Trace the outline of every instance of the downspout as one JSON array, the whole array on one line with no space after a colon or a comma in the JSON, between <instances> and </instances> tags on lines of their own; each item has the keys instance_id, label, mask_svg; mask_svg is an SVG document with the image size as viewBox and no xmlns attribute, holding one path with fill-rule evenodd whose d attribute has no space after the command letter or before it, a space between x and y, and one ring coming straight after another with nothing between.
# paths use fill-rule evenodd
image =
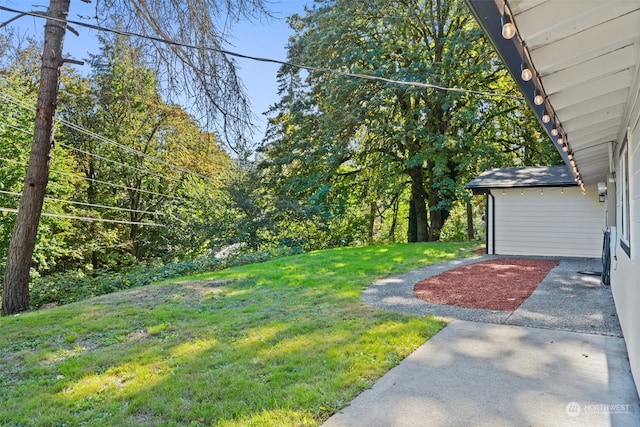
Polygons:
<instances>
[{"instance_id":1,"label":"downspout","mask_svg":"<svg viewBox=\"0 0 640 427\"><path fill-rule=\"evenodd\" d=\"M487 218L489 218L488 212L489 210L489 196L491 199L491 243L491 251L489 248L489 229L486 233L487 242L486 247L487 245L487 254L495 254L495 244L496 246L495 237L495 198L490 189L487 192ZM489 227L489 221L487 221L487 228Z\"/></svg>"}]
</instances>

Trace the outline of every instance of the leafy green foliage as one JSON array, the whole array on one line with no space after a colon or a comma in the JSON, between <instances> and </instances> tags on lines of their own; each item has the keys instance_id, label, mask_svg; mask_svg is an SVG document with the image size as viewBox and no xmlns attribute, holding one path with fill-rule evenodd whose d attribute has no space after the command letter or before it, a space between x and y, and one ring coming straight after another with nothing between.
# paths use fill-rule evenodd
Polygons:
<instances>
[{"instance_id":1,"label":"leafy green foliage","mask_svg":"<svg viewBox=\"0 0 640 427\"><path fill-rule=\"evenodd\" d=\"M33 105L35 105L37 84L33 76L38 72L39 46L32 42L24 47L13 37L9 37L5 41L13 46L6 51L2 60L4 68L0 68L0 85L2 92L0 101L0 208L17 209L19 205L29 153L34 119ZM56 155L50 160L53 172L49 178L47 197L44 206L44 215L41 220L37 243L32 262L34 269L44 273L60 268L66 261L75 257L73 242L77 236L70 219L51 217L50 214L74 215L78 212L72 208L68 210L61 201L69 197L81 183L71 175L73 164L72 157L64 150L57 150ZM14 212L8 210L0 212L0 275L4 274L5 261L15 216Z\"/></svg>"},{"instance_id":2,"label":"leafy green foliage","mask_svg":"<svg viewBox=\"0 0 640 427\"><path fill-rule=\"evenodd\" d=\"M449 216L446 221L442 230L441 237L441 241L465 241L469 240L468 218L467 204L462 201L458 201L453 207ZM476 197L471 199L472 207L472 218L474 235L473 240L485 241L485 224L484 226L485 204L484 199Z\"/></svg>"},{"instance_id":3,"label":"leafy green foliage","mask_svg":"<svg viewBox=\"0 0 640 427\"><path fill-rule=\"evenodd\" d=\"M281 101L273 107L262 166L267 172L271 186L287 197L296 198L324 215L328 230L335 224L350 224L335 230L350 229L355 241L372 241L376 235L376 222L388 217L397 225L397 203L412 202L418 241L440 238L441 229L457 199L466 196L462 186L475 175L489 166L542 164L556 160L538 148L543 142L532 114L520 112L528 108L521 102L503 97L485 97L474 94L379 82L317 72L304 73L285 65L280 71ZM308 64L402 81L425 82L444 87L505 94L515 93L514 84L462 1L446 0L435 3L407 0L398 2L376 1L320 1L303 16L291 16L290 25L297 32L288 45L289 62Z\"/></svg>"},{"instance_id":4,"label":"leafy green foliage","mask_svg":"<svg viewBox=\"0 0 640 427\"><path fill-rule=\"evenodd\" d=\"M114 40L103 39L103 55L93 61L91 77L81 76L68 68L63 68L60 100L58 125L43 216L40 222L32 272L34 277L71 270L89 274L98 269L119 270L135 262L161 258L166 262L204 254L220 245L203 232L193 241L185 240L186 231L207 229L203 226L208 219L200 202L205 198L212 205L220 195L220 177L233 168L233 164L218 144L214 135L202 131L192 118L179 107L165 103L160 97L155 76L135 46L119 38ZM17 208L32 136L33 116L41 47L31 41L25 48L8 35L0 47L4 47L0 72L3 97L0 101L0 111L4 117L0 126L1 148L0 161L0 206L12 209ZM0 217L0 273L4 273L4 261L15 214L3 211ZM72 218L94 218L111 222L85 222ZM145 222L154 222L164 226L155 228L142 226ZM119 145L104 141L105 137Z\"/></svg>"},{"instance_id":5,"label":"leafy green foliage","mask_svg":"<svg viewBox=\"0 0 640 427\"><path fill-rule=\"evenodd\" d=\"M281 248L269 251L231 251L228 256L222 257L216 255L196 257L187 261L175 261L164 264L158 261L149 265L137 263L128 268L123 268L116 271L103 270L88 272L81 270L70 271L33 278L30 288L31 305L34 310L47 305L61 305L84 300L93 297L119 291L148 285L162 280L186 275L220 270L228 267L261 262L277 257L290 255L300 252L297 248Z\"/></svg>"}]
</instances>

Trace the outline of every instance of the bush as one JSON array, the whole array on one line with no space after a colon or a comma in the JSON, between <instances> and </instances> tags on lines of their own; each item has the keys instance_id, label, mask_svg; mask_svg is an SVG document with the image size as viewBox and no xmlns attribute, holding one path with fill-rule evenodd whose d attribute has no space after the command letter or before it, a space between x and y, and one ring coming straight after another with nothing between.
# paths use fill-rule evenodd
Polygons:
<instances>
[{"instance_id":1,"label":"bush","mask_svg":"<svg viewBox=\"0 0 640 427\"><path fill-rule=\"evenodd\" d=\"M31 283L30 292L31 309L36 309L49 304L63 305L93 297L123 290L147 285L167 279L199 273L219 270L233 266L262 262L277 257L296 254L302 252L301 248L276 247L263 251L253 251L245 253L231 253L225 258L216 258L214 254L187 261L176 261L165 264L143 265L137 265L125 271L116 272L112 271L96 271L89 274L82 271L74 271L33 278Z\"/></svg>"},{"instance_id":2,"label":"bush","mask_svg":"<svg viewBox=\"0 0 640 427\"><path fill-rule=\"evenodd\" d=\"M441 241L464 241L469 240L467 230L466 203L459 201L454 206L441 231L440 238ZM472 240L484 240L484 219L483 221L484 208L482 203L473 203L477 201L472 199L473 215L474 235Z\"/></svg>"}]
</instances>

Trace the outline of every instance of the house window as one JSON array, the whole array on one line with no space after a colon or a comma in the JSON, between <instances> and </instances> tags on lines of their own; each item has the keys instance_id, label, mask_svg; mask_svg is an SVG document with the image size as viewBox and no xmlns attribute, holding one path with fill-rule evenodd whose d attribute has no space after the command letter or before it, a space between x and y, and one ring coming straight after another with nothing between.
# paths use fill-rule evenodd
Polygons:
<instances>
[{"instance_id":1,"label":"house window","mask_svg":"<svg viewBox=\"0 0 640 427\"><path fill-rule=\"evenodd\" d=\"M620 152L619 162L620 186L620 211L621 217L619 234L621 246L628 256L630 256L630 211L629 188L628 152L628 144L625 143Z\"/></svg>"}]
</instances>

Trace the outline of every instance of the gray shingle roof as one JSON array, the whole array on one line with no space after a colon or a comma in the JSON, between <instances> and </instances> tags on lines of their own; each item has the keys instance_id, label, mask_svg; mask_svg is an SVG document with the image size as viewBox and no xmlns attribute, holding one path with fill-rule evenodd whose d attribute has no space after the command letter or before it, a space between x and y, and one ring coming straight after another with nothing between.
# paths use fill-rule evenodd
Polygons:
<instances>
[{"instance_id":1,"label":"gray shingle roof","mask_svg":"<svg viewBox=\"0 0 640 427\"><path fill-rule=\"evenodd\" d=\"M558 166L540 167L515 167L491 169L486 171L468 183L465 188L470 189L475 193L480 193L487 189L498 188L544 187L573 186L577 186L573 176L567 166L563 165Z\"/></svg>"}]
</instances>

